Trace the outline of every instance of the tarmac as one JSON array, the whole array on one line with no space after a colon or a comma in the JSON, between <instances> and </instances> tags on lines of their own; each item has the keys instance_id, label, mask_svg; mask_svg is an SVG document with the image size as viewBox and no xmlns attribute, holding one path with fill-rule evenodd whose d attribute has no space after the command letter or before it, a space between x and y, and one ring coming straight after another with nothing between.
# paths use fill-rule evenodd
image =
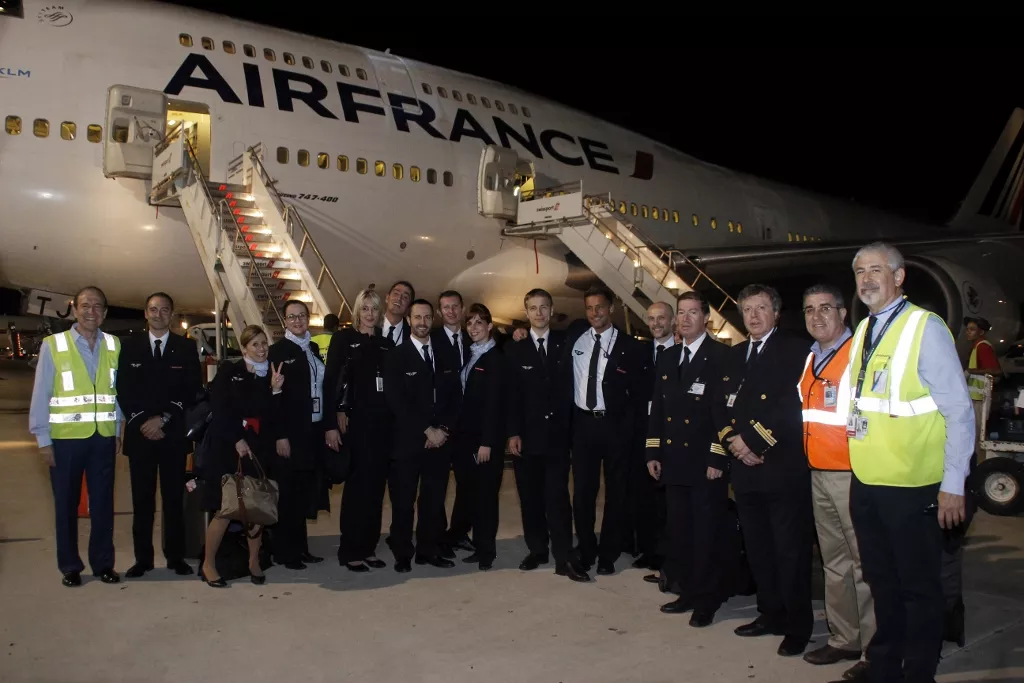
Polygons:
<instances>
[{"instance_id":1,"label":"tarmac","mask_svg":"<svg viewBox=\"0 0 1024 683\"><path fill-rule=\"evenodd\" d=\"M664 615L657 608L674 597L641 580L646 571L631 568L627 556L618 561L616 574L579 585L554 574L552 564L528 573L517 568L525 552L513 474L507 470L502 488L497 562L490 573L460 562L451 571L415 565L409 574L394 573L392 556L382 541L378 551L389 567L366 574L349 573L336 562L340 486L332 494L332 511L309 526L311 551L328 559L301 572L272 566L263 587L242 579L221 590L165 570L158 550L157 569L142 578L107 586L84 572L82 588L63 588L56 565L52 496L46 468L26 427L33 372L22 363L0 360L0 646L0 681L7 683L150 683L199 680L247 683L299 681L618 683L704 682L821 683L839 679L849 663L818 667L776 654L780 637L738 638L731 631L757 615L753 597L732 598L705 630L688 627L688 615ZM1024 520L978 513L970 530L964 568L968 642L964 648L946 644L937 679L940 683L984 681L1007 683L1024 680ZM118 455L115 512L116 568L121 574L133 563L129 482L126 458ZM815 569L815 647L826 641L820 571ZM86 556L89 519L80 522L80 551ZM158 513L154 544L161 546ZM386 506L383 529L386 534L391 509Z\"/></svg>"}]
</instances>

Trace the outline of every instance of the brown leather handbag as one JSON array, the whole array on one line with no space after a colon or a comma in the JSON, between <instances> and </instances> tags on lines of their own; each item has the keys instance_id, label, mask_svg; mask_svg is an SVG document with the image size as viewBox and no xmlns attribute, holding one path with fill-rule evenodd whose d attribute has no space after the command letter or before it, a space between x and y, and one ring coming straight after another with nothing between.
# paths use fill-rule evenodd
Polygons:
<instances>
[{"instance_id":1,"label":"brown leather handbag","mask_svg":"<svg viewBox=\"0 0 1024 683\"><path fill-rule=\"evenodd\" d=\"M274 525L278 520L279 487L276 481L268 479L262 466L254 454L251 457L260 476L243 475L242 458L238 457L238 466L235 474L226 474L222 476L222 502L217 517L240 521L249 529L255 526Z\"/></svg>"}]
</instances>

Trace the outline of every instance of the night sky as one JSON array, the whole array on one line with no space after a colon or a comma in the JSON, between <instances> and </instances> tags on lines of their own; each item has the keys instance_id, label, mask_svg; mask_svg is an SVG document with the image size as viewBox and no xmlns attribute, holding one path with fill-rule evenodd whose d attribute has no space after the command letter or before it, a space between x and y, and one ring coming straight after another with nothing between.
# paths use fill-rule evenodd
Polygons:
<instances>
[{"instance_id":1,"label":"night sky","mask_svg":"<svg viewBox=\"0 0 1024 683\"><path fill-rule=\"evenodd\" d=\"M623 30L615 15L569 12L557 24L570 30L543 43L526 27L517 35L513 8L498 27L493 18L469 17L462 31L452 26L424 31L360 32L326 19L316 3L289 3L285 13L281 4L180 0L176 4L201 7L240 18L370 48L500 81L572 106L642 134L705 161L940 224L953 216L1015 106L1024 106L1018 37L996 35L992 26L973 40L968 26L947 37L939 30L920 32L916 27L897 25L880 33L873 24L853 21L814 29L789 22L783 30L756 18L714 23L706 20L645 18ZM380 24L380 17L360 21L356 24Z\"/></svg>"}]
</instances>

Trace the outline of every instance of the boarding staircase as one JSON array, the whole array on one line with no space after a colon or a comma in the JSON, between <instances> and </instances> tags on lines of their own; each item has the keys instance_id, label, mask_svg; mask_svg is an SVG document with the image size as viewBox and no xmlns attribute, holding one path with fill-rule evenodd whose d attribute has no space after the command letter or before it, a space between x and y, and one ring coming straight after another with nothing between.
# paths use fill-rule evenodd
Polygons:
<instances>
[{"instance_id":1,"label":"boarding staircase","mask_svg":"<svg viewBox=\"0 0 1024 683\"><path fill-rule=\"evenodd\" d=\"M610 195L584 195L581 181L561 186L517 193L518 205L514 222L503 230L503 234L510 237L537 238L557 237L642 320L646 320L646 310L650 304L660 301L669 304L674 311L679 294L693 290L700 292L711 308L710 328L717 339L730 345L738 344L747 337L726 314L738 322L736 300L679 250L661 248L615 212Z\"/></svg>"},{"instance_id":2,"label":"boarding staircase","mask_svg":"<svg viewBox=\"0 0 1024 683\"><path fill-rule=\"evenodd\" d=\"M351 305L312 238L296 208L282 200L261 160L262 145L251 147L229 164L227 182L210 181L203 173L191 132L180 124L153 150L153 178L149 202L156 206L181 206L216 299L218 316L226 314L237 334L248 324L263 326L272 342L283 337L285 329L282 308L287 301L304 301L310 309L310 327L322 327L324 315L335 313L343 324L353 319Z\"/></svg>"}]
</instances>

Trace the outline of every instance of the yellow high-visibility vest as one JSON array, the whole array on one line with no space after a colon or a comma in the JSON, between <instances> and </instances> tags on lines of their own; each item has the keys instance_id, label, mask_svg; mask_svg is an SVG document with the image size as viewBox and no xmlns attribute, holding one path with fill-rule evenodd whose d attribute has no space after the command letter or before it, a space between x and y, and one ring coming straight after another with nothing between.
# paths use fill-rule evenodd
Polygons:
<instances>
[{"instance_id":1,"label":"yellow high-visibility vest","mask_svg":"<svg viewBox=\"0 0 1024 683\"><path fill-rule=\"evenodd\" d=\"M971 399L978 401L984 400L985 385L986 383L984 374L976 374L968 372L967 383ZM972 348L968 364L968 370L977 370L977 348L982 344L986 344L992 347L991 343L983 339Z\"/></svg>"},{"instance_id":2,"label":"yellow high-visibility vest","mask_svg":"<svg viewBox=\"0 0 1024 683\"><path fill-rule=\"evenodd\" d=\"M947 425L928 389L921 381L918 371L921 342L927 320L933 314L908 302L906 311L892 322L869 359L860 396L856 399L856 387L862 364L862 357L868 320L862 321L856 331L850 353L849 386L846 402L837 412L852 408L868 421L867 433L863 439L849 438L851 468L857 478L866 484L905 487L919 487L942 482Z\"/></svg>"},{"instance_id":3,"label":"yellow high-visibility vest","mask_svg":"<svg viewBox=\"0 0 1024 683\"><path fill-rule=\"evenodd\" d=\"M69 331L46 337L55 370L53 390L49 405L50 434L52 439L85 439L97 432L105 437L116 436L116 371L120 348L120 341L111 334L101 333L99 359L95 383Z\"/></svg>"},{"instance_id":4,"label":"yellow high-visibility vest","mask_svg":"<svg viewBox=\"0 0 1024 683\"><path fill-rule=\"evenodd\" d=\"M321 360L326 364L328 352L328 350L334 333L324 333L312 337L311 341L317 344Z\"/></svg>"}]
</instances>

